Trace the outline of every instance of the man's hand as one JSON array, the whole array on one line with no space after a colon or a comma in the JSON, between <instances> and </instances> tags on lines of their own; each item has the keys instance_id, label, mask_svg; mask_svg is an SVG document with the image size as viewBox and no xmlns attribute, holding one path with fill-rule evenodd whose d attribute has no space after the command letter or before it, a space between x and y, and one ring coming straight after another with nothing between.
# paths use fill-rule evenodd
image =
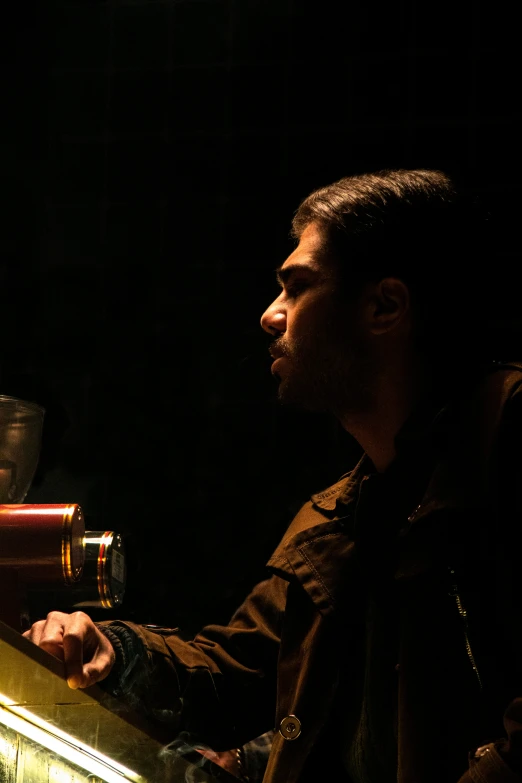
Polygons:
<instances>
[{"instance_id":1,"label":"man's hand","mask_svg":"<svg viewBox=\"0 0 522 783\"><path fill-rule=\"evenodd\" d=\"M115 652L110 642L94 624L90 617L82 612L67 614L60 612L51 612L46 619L37 622L22 635L64 662L68 684L72 689L85 688L107 677L115 662Z\"/></svg>"},{"instance_id":2,"label":"man's hand","mask_svg":"<svg viewBox=\"0 0 522 783\"><path fill-rule=\"evenodd\" d=\"M220 752L215 752L211 750L205 750L197 748L196 749L199 753L223 768L228 772L236 777L240 778L241 772L238 761L237 750L231 750Z\"/></svg>"}]
</instances>

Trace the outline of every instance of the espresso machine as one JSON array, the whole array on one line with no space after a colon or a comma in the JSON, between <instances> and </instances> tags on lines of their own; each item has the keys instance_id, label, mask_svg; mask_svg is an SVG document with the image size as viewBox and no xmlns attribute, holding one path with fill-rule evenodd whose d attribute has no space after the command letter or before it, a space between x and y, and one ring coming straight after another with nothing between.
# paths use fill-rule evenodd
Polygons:
<instances>
[{"instance_id":1,"label":"espresso machine","mask_svg":"<svg viewBox=\"0 0 522 783\"><path fill-rule=\"evenodd\" d=\"M30 487L38 463L45 410L36 403L0 395L0 620L18 631L25 631L32 622L28 609L30 593L34 591L47 591L59 594L70 608L93 607L111 609L122 604L127 576L123 536L112 530L86 530L83 509L77 504L23 504Z\"/></svg>"},{"instance_id":2,"label":"espresso machine","mask_svg":"<svg viewBox=\"0 0 522 783\"><path fill-rule=\"evenodd\" d=\"M21 634L32 623L30 598L34 590L67 595L70 608L117 608L123 599L126 580L125 553L121 534L110 530L85 530L84 512L78 504L25 504L24 500L31 485L39 457L44 410L36 404L11 397L0 397L0 781L31 781L35 783L91 783L95 780L105 783L208 783L215 780L232 783L238 780L185 741L174 739L163 725L154 725L96 685L71 691L66 682L63 662L35 645Z\"/></svg>"}]
</instances>

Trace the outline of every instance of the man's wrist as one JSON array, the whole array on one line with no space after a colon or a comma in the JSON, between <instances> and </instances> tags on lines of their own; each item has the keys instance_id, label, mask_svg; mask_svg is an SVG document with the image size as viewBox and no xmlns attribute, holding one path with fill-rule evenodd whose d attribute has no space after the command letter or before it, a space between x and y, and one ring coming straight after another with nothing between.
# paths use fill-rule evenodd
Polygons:
<instances>
[{"instance_id":1,"label":"man's wrist","mask_svg":"<svg viewBox=\"0 0 522 783\"><path fill-rule=\"evenodd\" d=\"M110 643L114 651L115 659L113 666L108 676L102 682L102 687L116 696L121 694L121 683L122 677L127 668L131 654L129 640L126 636L133 633L127 629L127 635L117 632L120 626L95 623L96 627L107 639Z\"/></svg>"}]
</instances>

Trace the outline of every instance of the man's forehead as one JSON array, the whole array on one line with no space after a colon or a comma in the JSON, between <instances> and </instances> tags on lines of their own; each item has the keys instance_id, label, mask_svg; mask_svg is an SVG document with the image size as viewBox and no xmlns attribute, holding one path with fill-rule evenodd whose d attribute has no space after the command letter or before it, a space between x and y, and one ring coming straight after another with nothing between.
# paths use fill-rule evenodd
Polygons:
<instances>
[{"instance_id":1,"label":"man's forehead","mask_svg":"<svg viewBox=\"0 0 522 783\"><path fill-rule=\"evenodd\" d=\"M315 222L311 222L304 229L300 237L298 246L294 252L297 252L301 249L310 252L318 252L324 245L324 234L319 225Z\"/></svg>"},{"instance_id":2,"label":"man's forehead","mask_svg":"<svg viewBox=\"0 0 522 783\"><path fill-rule=\"evenodd\" d=\"M316 224L312 223L305 228L302 234L298 245L277 270L278 276L282 273L286 273L286 277L290 271L297 271L299 268L314 271L319 271L323 270L325 265L324 242L323 237Z\"/></svg>"}]
</instances>

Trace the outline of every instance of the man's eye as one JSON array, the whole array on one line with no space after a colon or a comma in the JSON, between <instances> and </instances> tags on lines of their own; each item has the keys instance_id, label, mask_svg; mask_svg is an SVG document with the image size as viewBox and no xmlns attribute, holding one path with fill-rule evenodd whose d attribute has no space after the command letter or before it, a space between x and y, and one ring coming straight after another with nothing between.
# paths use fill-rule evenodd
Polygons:
<instances>
[{"instance_id":1,"label":"man's eye","mask_svg":"<svg viewBox=\"0 0 522 783\"><path fill-rule=\"evenodd\" d=\"M286 286L286 293L289 298L294 298L300 293L307 288L308 284L305 280L295 280L290 284Z\"/></svg>"}]
</instances>

